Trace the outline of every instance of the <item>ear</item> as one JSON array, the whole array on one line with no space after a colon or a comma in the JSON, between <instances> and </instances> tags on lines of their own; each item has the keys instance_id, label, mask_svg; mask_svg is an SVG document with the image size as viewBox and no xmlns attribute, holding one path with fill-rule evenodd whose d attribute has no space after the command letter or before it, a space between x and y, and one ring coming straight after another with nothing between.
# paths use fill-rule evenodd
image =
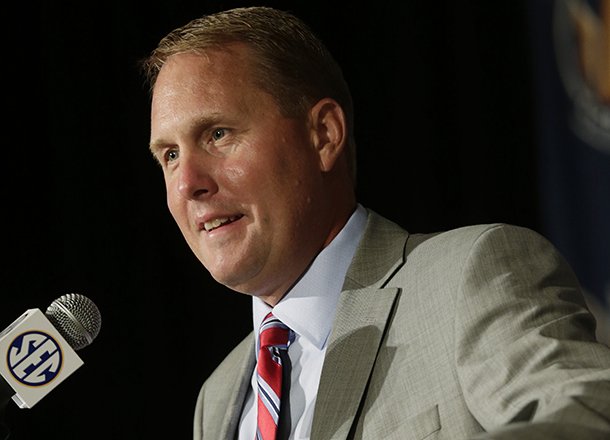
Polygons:
<instances>
[{"instance_id":1,"label":"ear","mask_svg":"<svg viewBox=\"0 0 610 440\"><path fill-rule=\"evenodd\" d=\"M310 110L310 117L312 137L313 143L319 156L321 170L326 172L331 170L345 149L347 138L346 118L342 108L336 101L330 98L323 98L314 105Z\"/></svg>"}]
</instances>

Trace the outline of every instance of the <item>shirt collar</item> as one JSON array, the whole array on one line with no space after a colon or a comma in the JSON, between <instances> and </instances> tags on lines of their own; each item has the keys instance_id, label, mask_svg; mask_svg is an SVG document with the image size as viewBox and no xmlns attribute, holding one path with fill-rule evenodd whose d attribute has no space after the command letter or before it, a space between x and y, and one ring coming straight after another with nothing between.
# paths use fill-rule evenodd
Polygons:
<instances>
[{"instance_id":1,"label":"shirt collar","mask_svg":"<svg viewBox=\"0 0 610 440\"><path fill-rule=\"evenodd\" d=\"M258 329L262 321L269 311L273 310L275 316L279 319L298 335L307 339L320 350L324 347L330 333L345 276L366 225L367 211L362 205L358 204L356 209L344 227L328 246L323 249L300 279L273 309L257 297L253 297L253 320L254 328Z\"/></svg>"}]
</instances>

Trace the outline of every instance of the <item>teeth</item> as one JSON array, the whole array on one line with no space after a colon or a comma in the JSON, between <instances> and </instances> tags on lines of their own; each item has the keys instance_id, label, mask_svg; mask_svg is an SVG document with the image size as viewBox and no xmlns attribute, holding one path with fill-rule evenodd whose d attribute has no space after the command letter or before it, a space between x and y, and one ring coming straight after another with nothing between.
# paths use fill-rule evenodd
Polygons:
<instances>
[{"instance_id":1,"label":"teeth","mask_svg":"<svg viewBox=\"0 0 610 440\"><path fill-rule=\"evenodd\" d=\"M224 224L234 221L240 217L241 216L233 216L229 217L217 218L210 221L205 222L204 225L204 229L209 232L210 231Z\"/></svg>"}]
</instances>

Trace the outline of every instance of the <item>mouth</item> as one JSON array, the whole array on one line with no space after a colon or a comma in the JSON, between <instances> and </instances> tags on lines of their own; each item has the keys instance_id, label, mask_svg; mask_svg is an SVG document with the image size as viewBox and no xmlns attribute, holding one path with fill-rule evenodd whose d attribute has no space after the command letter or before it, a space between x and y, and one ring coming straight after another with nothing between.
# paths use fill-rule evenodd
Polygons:
<instances>
[{"instance_id":1,"label":"mouth","mask_svg":"<svg viewBox=\"0 0 610 440\"><path fill-rule=\"evenodd\" d=\"M203 223L203 228L206 232L210 232L220 227L231 223L238 220L244 216L242 214L226 217L221 217L210 220Z\"/></svg>"}]
</instances>

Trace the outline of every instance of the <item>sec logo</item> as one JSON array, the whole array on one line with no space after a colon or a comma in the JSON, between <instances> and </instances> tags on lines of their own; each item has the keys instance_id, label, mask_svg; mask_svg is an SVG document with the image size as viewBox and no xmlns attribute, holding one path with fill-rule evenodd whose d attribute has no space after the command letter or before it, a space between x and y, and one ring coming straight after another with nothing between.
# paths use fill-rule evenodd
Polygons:
<instances>
[{"instance_id":1,"label":"sec logo","mask_svg":"<svg viewBox=\"0 0 610 440\"><path fill-rule=\"evenodd\" d=\"M30 331L20 335L14 339L9 348L7 355L7 364L10 371L17 380L25 385L34 386L40 386L45 385L52 381L60 371L62 364L62 352L58 343L48 334L41 331Z\"/></svg>"}]
</instances>

